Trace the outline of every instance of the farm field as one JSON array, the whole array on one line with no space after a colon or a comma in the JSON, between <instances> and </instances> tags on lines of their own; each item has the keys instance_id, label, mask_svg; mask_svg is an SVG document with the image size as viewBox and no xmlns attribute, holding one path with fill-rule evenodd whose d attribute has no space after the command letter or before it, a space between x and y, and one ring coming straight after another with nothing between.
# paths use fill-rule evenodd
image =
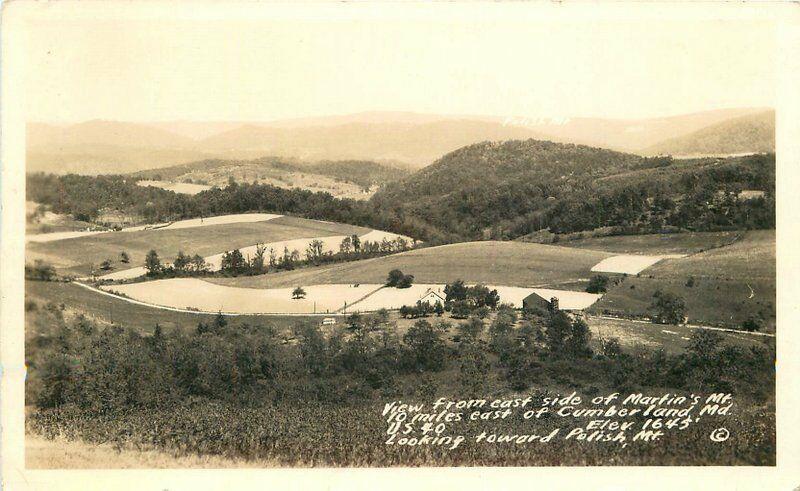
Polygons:
<instances>
[{"instance_id":1,"label":"farm field","mask_svg":"<svg viewBox=\"0 0 800 491\"><path fill-rule=\"evenodd\" d=\"M277 313L282 314L312 314L342 312L372 312L382 309L398 309L405 305L413 305L429 291L436 291L444 298L444 284L416 284L404 289L385 287L381 284L343 284L301 285L306 293L304 298L294 299L292 295L294 288L243 288L220 285L193 278L174 278L170 279L100 287L102 290L155 306L211 312L221 311L226 313L257 314ZM491 289L497 289L501 303L511 304L517 308L522 308L524 298L535 293L546 299L557 297L563 310L581 310L588 307L599 299L601 295L569 291L487 285Z\"/></svg>"},{"instance_id":2,"label":"farm field","mask_svg":"<svg viewBox=\"0 0 800 491\"><path fill-rule=\"evenodd\" d=\"M591 268L591 271L598 272L622 274L635 275L664 259L671 258L676 258L676 256L656 256L634 255L617 255L603 260Z\"/></svg>"},{"instance_id":3,"label":"farm field","mask_svg":"<svg viewBox=\"0 0 800 491\"><path fill-rule=\"evenodd\" d=\"M64 305L66 311L76 314L80 313L103 324L116 323L136 330L142 333L152 333L156 323L167 330L177 329L183 331L194 330L199 322L211 323L215 318L212 314L180 312L166 310L130 303L123 299L94 292L72 283L26 281L25 286L26 301L36 302L38 308L42 308L49 302ZM241 315L228 317L228 322L234 326L245 324L254 325L271 326L277 329L288 330L298 322L304 321L319 322L319 317L291 316L272 315L268 316Z\"/></svg>"},{"instance_id":4,"label":"farm field","mask_svg":"<svg viewBox=\"0 0 800 491\"><path fill-rule=\"evenodd\" d=\"M584 249L598 250L623 254L665 255L671 254L688 255L731 244L737 240L744 234L740 231L727 231L723 232L689 232L669 234L652 234L596 237L566 241L562 241L559 245Z\"/></svg>"},{"instance_id":5,"label":"farm field","mask_svg":"<svg viewBox=\"0 0 800 491\"><path fill-rule=\"evenodd\" d=\"M774 332L776 300L775 239L774 231L750 231L744 237L731 245L697 254L681 259L664 260L637 277L628 277L620 284L614 287L596 304L592 307L590 311L647 315L654 291L659 289L679 295L685 300L689 322L716 324L737 328L751 315L760 315L764 318L767 332Z\"/></svg>"},{"instance_id":6,"label":"farm field","mask_svg":"<svg viewBox=\"0 0 800 491\"><path fill-rule=\"evenodd\" d=\"M118 231L110 230L77 231L54 233L37 234L26 236L26 241L35 243L56 241L104 233L125 233L138 232L150 230L171 230L241 223L247 223L262 222L281 217L281 215L258 213L249 213L245 214L236 214L181 220L169 223L151 224L128 227Z\"/></svg>"},{"instance_id":7,"label":"farm field","mask_svg":"<svg viewBox=\"0 0 800 491\"><path fill-rule=\"evenodd\" d=\"M377 185L367 191L357 184L325 175L273 167L255 162L232 161L229 165L217 165L212 168L206 169L200 166L190 169L182 169L181 166L154 171L150 173L161 175L166 179L190 180L194 182L205 183L206 188L212 186L225 187L228 183L230 178L239 183L254 183L265 184L287 189L303 189L315 192L326 192L337 198L346 198L362 200L368 199L377 189Z\"/></svg>"},{"instance_id":8,"label":"farm field","mask_svg":"<svg viewBox=\"0 0 800 491\"><path fill-rule=\"evenodd\" d=\"M141 181L137 181L137 185L142 186L149 186L156 187L180 194L185 194L194 195L211 188L211 186L207 185L178 182L161 181L151 180L143 180Z\"/></svg>"},{"instance_id":9,"label":"farm field","mask_svg":"<svg viewBox=\"0 0 800 491\"><path fill-rule=\"evenodd\" d=\"M306 298L294 299L292 295L293 287L272 289L236 288L211 283L195 278L175 278L101 287L108 292L118 292L136 300L159 306L182 309L195 309L208 312L220 311L234 313L254 314L263 313L293 314L332 313L343 309L380 288L381 284L363 284L358 286L346 284L304 285Z\"/></svg>"},{"instance_id":10,"label":"farm field","mask_svg":"<svg viewBox=\"0 0 800 491\"><path fill-rule=\"evenodd\" d=\"M591 275L591 267L612 254L601 252L530 243L485 241L452 244L418 249L388 256L360 261L258 276L229 278L208 278L207 281L223 285L252 288L280 288L307 284L356 283L385 283L387 273L394 268L415 276L415 283L445 284L460 279L472 284L477 283L525 287L557 287L561 284L588 279Z\"/></svg>"},{"instance_id":11,"label":"farm field","mask_svg":"<svg viewBox=\"0 0 800 491\"><path fill-rule=\"evenodd\" d=\"M87 275L105 259L111 259L114 270L118 271L141 266L148 251L155 248L162 261L171 261L180 250L193 255L209 256L233 249L251 246L256 243L273 242L301 238L310 238L336 235L367 234L370 229L350 225L330 223L285 216L261 222L221 224L186 228L179 227L123 233L107 233L46 243L27 243L26 260L30 262L36 259L42 259L54 265L59 273ZM127 265L119 261L119 255L123 250L131 257Z\"/></svg>"}]
</instances>

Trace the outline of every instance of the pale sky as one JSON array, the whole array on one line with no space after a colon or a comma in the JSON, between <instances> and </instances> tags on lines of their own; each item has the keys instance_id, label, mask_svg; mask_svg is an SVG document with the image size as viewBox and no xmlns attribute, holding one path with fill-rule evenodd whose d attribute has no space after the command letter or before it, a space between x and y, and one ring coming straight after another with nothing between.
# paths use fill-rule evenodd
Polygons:
<instances>
[{"instance_id":1,"label":"pale sky","mask_svg":"<svg viewBox=\"0 0 800 491\"><path fill-rule=\"evenodd\" d=\"M71 122L95 119L138 121L258 121L382 110L430 113L532 117L568 117L589 116L623 118L654 117L728 107L773 107L776 98L774 25L768 20L745 20L746 15L697 15L691 21L653 9L639 11L606 9L602 15L553 5L491 4L421 6L341 4L307 5L302 9L264 3L212 11L197 6L146 4L123 4L111 9L87 2L85 10L52 5L27 17L26 106L29 121Z\"/></svg>"}]
</instances>

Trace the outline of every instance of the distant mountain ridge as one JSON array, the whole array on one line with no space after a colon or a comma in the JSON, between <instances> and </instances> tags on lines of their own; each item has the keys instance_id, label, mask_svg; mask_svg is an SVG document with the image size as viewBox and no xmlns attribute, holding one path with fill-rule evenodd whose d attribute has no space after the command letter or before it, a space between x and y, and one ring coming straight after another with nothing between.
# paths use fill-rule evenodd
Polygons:
<instances>
[{"instance_id":1,"label":"distant mountain ridge","mask_svg":"<svg viewBox=\"0 0 800 491\"><path fill-rule=\"evenodd\" d=\"M360 160L380 162L400 162L420 168L459 148L480 142L535 139L566 143L576 143L634 153L670 153L683 147L712 150L716 153L760 152L765 148L774 148L774 112L756 108L719 110L671 117L634 120L578 118L561 121L544 121L484 116L450 116L401 112L369 112L347 115L265 122L166 122L147 124L97 120L71 125L28 124L27 171L68 172L88 174L132 172L158 168L207 159L255 159L268 155L305 161L336 160ZM765 119L752 137L736 119L757 116ZM708 144L685 140L682 144L680 138L700 138ZM706 129L712 133L689 136Z\"/></svg>"},{"instance_id":2,"label":"distant mountain ridge","mask_svg":"<svg viewBox=\"0 0 800 491\"><path fill-rule=\"evenodd\" d=\"M775 152L775 113L771 110L743 116L728 120L709 126L688 134L666 140L645 149L645 154L668 154L676 156L741 154L759 152Z\"/></svg>"}]
</instances>

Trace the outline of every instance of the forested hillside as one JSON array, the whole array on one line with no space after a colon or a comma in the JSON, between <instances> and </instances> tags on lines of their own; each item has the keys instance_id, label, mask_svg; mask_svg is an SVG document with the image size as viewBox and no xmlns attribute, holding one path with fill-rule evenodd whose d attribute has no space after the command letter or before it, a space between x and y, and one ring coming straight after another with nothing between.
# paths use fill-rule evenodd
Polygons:
<instances>
[{"instance_id":1,"label":"forested hillside","mask_svg":"<svg viewBox=\"0 0 800 491\"><path fill-rule=\"evenodd\" d=\"M377 208L390 210L399 215L428 223L443 233L472 238L514 238L542 229L558 232L571 232L609 226L625 227L630 232L653 231L669 226L699 230L729 227L767 228L774 226L774 155L759 155L735 158L674 161L670 157L648 158L586 146L527 140L482 143L462 148L445 156L432 165L399 182L388 185L371 199ZM766 191L766 197L748 200L738 199L738 192L744 189Z\"/></svg>"}]
</instances>

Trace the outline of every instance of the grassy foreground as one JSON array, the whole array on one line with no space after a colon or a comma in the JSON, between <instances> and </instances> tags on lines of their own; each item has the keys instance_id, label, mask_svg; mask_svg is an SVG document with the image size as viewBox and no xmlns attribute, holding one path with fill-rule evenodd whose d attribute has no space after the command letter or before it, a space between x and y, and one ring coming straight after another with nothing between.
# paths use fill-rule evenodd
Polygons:
<instances>
[{"instance_id":1,"label":"grassy foreground","mask_svg":"<svg viewBox=\"0 0 800 491\"><path fill-rule=\"evenodd\" d=\"M132 411L107 417L91 418L79 412L57 411L36 413L29 426L47 438L59 434L94 444L116 442L121 448L171 452L182 460L218 459L272 462L280 466L322 467L361 466L541 466L598 465L775 465L774 411L768 408L749 407L737 410L736 418L704 417L699 423L656 443L632 442L626 446L610 442L592 442L556 439L548 443L506 444L488 444L469 441L453 450L440 446L403 447L385 444L387 423L381 417L382 403L377 401L371 404L283 404L248 407L217 401L196 401L158 411ZM472 437L486 431L501 434L545 434L564 425L559 417L541 420L502 420L495 423L468 422L458 426L458 431ZM708 434L723 425L731 432L731 438L722 444L711 441ZM127 459L121 455L119 466L124 466Z\"/></svg>"}]
</instances>

